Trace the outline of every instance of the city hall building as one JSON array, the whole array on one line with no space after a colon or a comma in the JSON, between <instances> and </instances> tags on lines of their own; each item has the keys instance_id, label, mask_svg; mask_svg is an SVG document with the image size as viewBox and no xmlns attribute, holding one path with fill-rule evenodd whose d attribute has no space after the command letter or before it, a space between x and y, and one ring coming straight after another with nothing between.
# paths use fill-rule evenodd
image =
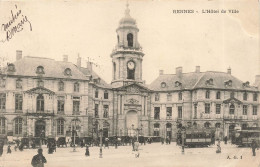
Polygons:
<instances>
[{"instance_id":1,"label":"city hall building","mask_svg":"<svg viewBox=\"0 0 260 167\"><path fill-rule=\"evenodd\" d=\"M43 132L46 137L69 137L76 128L79 137L98 137L100 128L104 136L132 136L138 134L145 136L159 136L163 137L170 136L174 141L178 127L182 126L205 127L216 127L216 137L228 136L236 128L259 127L259 105L260 75L256 76L255 86L240 80L232 75L230 67L226 72L219 72L213 71L201 72L198 65L193 72L183 73L182 67L176 68L175 74L166 74L160 69L158 77L150 84L146 86L142 73L142 62L145 55L138 41L139 30L135 21L130 15L130 11L127 6L124 17L120 20L118 28L116 29L117 43L115 48L110 55L112 62L112 81L109 85L92 70L92 62L88 62L86 67L81 67L81 58L78 57L76 65L68 61L68 56L63 56L63 61L58 61L48 58L22 56L22 51L16 51L16 61L7 65L1 72L0 77L0 135L16 137L39 137Z\"/></svg>"}]
</instances>

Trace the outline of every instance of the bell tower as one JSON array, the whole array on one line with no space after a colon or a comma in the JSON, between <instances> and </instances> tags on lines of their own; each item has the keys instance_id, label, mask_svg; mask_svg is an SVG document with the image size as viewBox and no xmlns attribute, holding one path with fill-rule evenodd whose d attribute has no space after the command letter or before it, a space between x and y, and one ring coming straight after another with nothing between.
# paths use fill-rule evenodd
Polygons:
<instances>
[{"instance_id":1,"label":"bell tower","mask_svg":"<svg viewBox=\"0 0 260 167\"><path fill-rule=\"evenodd\" d=\"M136 24L136 21L130 16L130 12L129 5L127 2L125 13L125 16L120 20L118 28L116 29L117 37L117 43L114 49L111 54L112 61L113 65L112 78L113 76L112 83L115 87L120 86L121 86L135 82L143 84L142 75L142 62L144 54L143 55L142 49L138 41L138 34L139 30Z\"/></svg>"}]
</instances>

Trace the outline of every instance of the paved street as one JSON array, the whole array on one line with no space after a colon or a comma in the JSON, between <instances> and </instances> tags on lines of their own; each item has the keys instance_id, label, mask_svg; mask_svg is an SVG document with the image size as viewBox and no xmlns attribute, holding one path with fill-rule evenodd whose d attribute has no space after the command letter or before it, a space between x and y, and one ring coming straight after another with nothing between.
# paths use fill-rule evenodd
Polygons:
<instances>
[{"instance_id":1,"label":"paved street","mask_svg":"<svg viewBox=\"0 0 260 167\"><path fill-rule=\"evenodd\" d=\"M57 152L53 154L47 154L47 149L44 145L44 154L47 160L46 167L69 167L78 166L76 167L87 166L95 167L102 166L111 166L115 167L119 166L130 167L140 166L151 167L165 166L169 167L171 166L186 167L190 166L199 167L203 166L212 167L216 166L220 167L224 166L229 167L243 167L241 166L260 167L260 150L257 150L257 156L253 158L250 148L238 148L233 145L225 145L221 142L222 150L222 154L216 154L216 145L209 148L185 148L185 154L181 154L181 148L174 143L170 145L162 145L159 143L154 143L153 144L149 144L140 147L140 158L135 158L135 155L132 151L130 146L120 146L116 150L113 146L108 149L103 149L103 158L99 158L99 147L90 147L90 157L85 157L85 148L77 148L76 152L72 152L73 148L57 148ZM32 156L36 154L37 150L29 149L31 150L26 149L22 152L19 151L15 152L12 146L12 154L7 155L6 152L7 147L5 146L3 155L0 159L0 167L16 167L20 166L25 167L30 166ZM233 159L235 155L239 159ZM228 155L231 159L227 159Z\"/></svg>"}]
</instances>

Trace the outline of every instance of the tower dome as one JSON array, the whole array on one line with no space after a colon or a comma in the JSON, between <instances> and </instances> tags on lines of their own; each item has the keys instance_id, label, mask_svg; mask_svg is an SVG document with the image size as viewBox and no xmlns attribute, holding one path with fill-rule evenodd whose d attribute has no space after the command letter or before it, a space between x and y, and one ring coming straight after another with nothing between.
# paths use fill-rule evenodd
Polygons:
<instances>
[{"instance_id":1,"label":"tower dome","mask_svg":"<svg viewBox=\"0 0 260 167\"><path fill-rule=\"evenodd\" d=\"M136 24L136 20L131 17L130 14L129 4L127 3L125 12L125 16L119 21L119 27L117 28L122 28L127 26L130 27L128 26L135 28L137 28Z\"/></svg>"}]
</instances>

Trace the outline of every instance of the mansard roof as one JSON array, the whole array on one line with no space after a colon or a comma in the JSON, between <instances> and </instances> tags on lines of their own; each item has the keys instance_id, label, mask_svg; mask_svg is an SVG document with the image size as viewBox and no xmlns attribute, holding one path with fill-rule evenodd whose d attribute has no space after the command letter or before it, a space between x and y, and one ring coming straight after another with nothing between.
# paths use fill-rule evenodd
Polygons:
<instances>
[{"instance_id":1,"label":"mansard roof","mask_svg":"<svg viewBox=\"0 0 260 167\"><path fill-rule=\"evenodd\" d=\"M207 72L203 72L195 73L197 72L186 73L182 73L179 77L175 74L162 74L149 85L149 89L156 91L170 91L198 89L222 89L231 90L229 89L248 91L257 91L257 88L253 86L243 86L243 82L230 74L222 72L208 71ZM164 87L160 86L164 81L167 85ZM232 82L231 86L224 84L231 81ZM175 82L182 83L178 86L176 86Z\"/></svg>"},{"instance_id":2,"label":"mansard roof","mask_svg":"<svg viewBox=\"0 0 260 167\"><path fill-rule=\"evenodd\" d=\"M80 67L79 69L84 75L89 76L90 76L90 83L91 83L98 87L104 88L108 88L109 89L113 87L110 84L106 83L106 81L102 79L99 75L92 70L88 69L89 68ZM95 79L99 80L99 82L94 82Z\"/></svg>"},{"instance_id":3,"label":"mansard roof","mask_svg":"<svg viewBox=\"0 0 260 167\"><path fill-rule=\"evenodd\" d=\"M7 74L12 75L31 77L36 77L40 75L45 78L57 78L66 79L86 80L88 79L77 67L77 66L72 63L68 62L60 61L55 61L54 59L38 57L34 57L26 56L21 59L14 62L15 67L16 71L9 73L8 71ZM42 73L37 73L36 69L40 67L43 67L44 72ZM71 71L71 75L66 75L65 70L66 69L70 69Z\"/></svg>"}]
</instances>

